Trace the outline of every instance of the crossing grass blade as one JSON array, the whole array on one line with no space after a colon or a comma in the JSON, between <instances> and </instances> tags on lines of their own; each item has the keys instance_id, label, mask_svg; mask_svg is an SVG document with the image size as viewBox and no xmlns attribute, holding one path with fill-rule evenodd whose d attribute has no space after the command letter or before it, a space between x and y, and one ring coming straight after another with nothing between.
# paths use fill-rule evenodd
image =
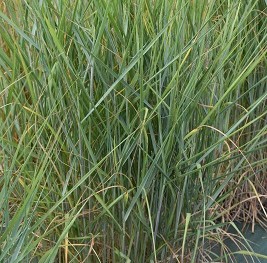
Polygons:
<instances>
[{"instance_id":1,"label":"crossing grass blade","mask_svg":"<svg viewBox=\"0 0 267 263\"><path fill-rule=\"evenodd\" d=\"M1 1L0 22L0 262L136 262L205 262L218 259L230 262L235 260L224 242L226 237L236 238L227 232L229 226L234 226L233 220L252 223L252 231L257 222L266 228L267 120L267 77L266 40L267 36L266 1L216 0L187 1L183 0L95 0ZM245 245L236 253L265 258L253 251L239 230L237 235Z\"/></svg>"}]
</instances>

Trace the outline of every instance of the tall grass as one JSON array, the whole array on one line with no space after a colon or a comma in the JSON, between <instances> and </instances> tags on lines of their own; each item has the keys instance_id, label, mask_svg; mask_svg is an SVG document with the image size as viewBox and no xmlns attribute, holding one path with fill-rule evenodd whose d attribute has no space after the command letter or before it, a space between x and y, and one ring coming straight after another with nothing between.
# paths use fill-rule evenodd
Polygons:
<instances>
[{"instance_id":1,"label":"tall grass","mask_svg":"<svg viewBox=\"0 0 267 263\"><path fill-rule=\"evenodd\" d=\"M267 70L266 47L267 36L266 1L202 0L198 1L174 0L67 0L2 1L0 16L0 164L0 262L205 262L214 261L233 262L233 258L222 242L233 219L255 222L265 217L267 147ZM212 250L213 244L221 244L220 254ZM245 249L251 251L249 244L245 242Z\"/></svg>"}]
</instances>

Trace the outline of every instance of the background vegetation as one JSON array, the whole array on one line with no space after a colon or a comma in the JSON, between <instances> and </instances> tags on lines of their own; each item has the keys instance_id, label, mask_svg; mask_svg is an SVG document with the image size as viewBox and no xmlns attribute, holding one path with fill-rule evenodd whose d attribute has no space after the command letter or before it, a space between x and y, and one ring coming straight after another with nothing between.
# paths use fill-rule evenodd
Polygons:
<instances>
[{"instance_id":1,"label":"background vegetation","mask_svg":"<svg viewBox=\"0 0 267 263\"><path fill-rule=\"evenodd\" d=\"M0 262L211 262L230 262L234 260L223 241L233 220L265 223L266 215L267 113L267 75L266 40L267 36L266 1L220 0L54 0L10 1L1 1L0 24L0 214ZM245 248L240 246L241 253L253 253L244 239ZM213 251L214 244L220 245L220 251Z\"/></svg>"}]
</instances>

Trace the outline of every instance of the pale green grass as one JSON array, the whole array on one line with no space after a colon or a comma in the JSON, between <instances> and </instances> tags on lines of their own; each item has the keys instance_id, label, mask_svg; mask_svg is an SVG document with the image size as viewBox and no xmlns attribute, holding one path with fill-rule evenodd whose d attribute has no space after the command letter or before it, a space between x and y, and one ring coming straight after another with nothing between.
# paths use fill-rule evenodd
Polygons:
<instances>
[{"instance_id":1,"label":"pale green grass","mask_svg":"<svg viewBox=\"0 0 267 263\"><path fill-rule=\"evenodd\" d=\"M234 219L256 221L259 214L264 212L262 203L266 200L267 126L267 62L266 57L267 25L265 1L202 0L198 1L172 0L85 0L3 1L0 14L0 187L0 262L93 262L209 262L213 244L222 244L230 221ZM222 245L221 255L213 255L214 260L226 262L229 251ZM247 250L251 253L249 245L245 243Z\"/></svg>"}]
</instances>

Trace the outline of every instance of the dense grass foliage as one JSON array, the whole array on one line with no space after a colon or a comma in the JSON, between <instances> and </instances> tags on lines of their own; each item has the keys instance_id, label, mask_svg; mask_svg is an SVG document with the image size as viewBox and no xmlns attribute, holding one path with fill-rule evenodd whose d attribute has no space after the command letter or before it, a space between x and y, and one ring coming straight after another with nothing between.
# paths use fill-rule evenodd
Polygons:
<instances>
[{"instance_id":1,"label":"dense grass foliage","mask_svg":"<svg viewBox=\"0 0 267 263\"><path fill-rule=\"evenodd\" d=\"M267 36L266 1L220 0L85 0L24 0L20 1L1 1L0 28L0 262L193 262L209 262L213 256L214 261L231 262L232 258L222 242L233 219L254 222L260 220L264 225L267 179L266 171L267 163L267 63L266 50ZM244 247L240 247L241 253L252 253L247 242ZM220 252L214 252L211 247L215 244L221 244Z\"/></svg>"}]
</instances>

